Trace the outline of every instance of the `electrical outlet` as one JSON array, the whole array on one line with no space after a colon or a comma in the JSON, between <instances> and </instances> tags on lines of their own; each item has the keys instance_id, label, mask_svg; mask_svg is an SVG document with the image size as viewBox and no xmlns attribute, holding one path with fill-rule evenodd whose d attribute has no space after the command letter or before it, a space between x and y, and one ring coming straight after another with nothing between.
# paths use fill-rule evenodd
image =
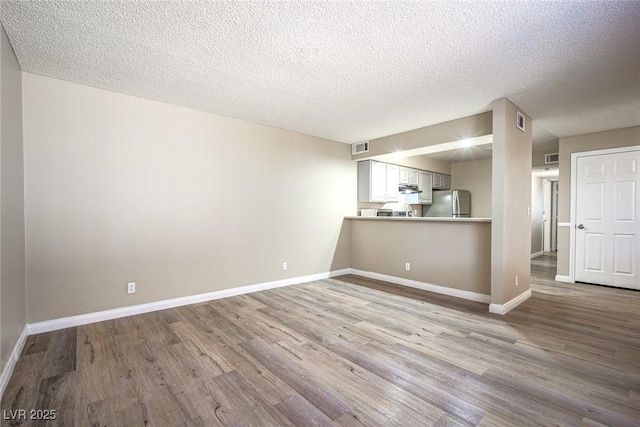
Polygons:
<instances>
[{"instance_id":1,"label":"electrical outlet","mask_svg":"<svg viewBox=\"0 0 640 427\"><path fill-rule=\"evenodd\" d=\"M518 275L516 275L515 278L515 286L518 286Z\"/></svg>"},{"instance_id":2,"label":"electrical outlet","mask_svg":"<svg viewBox=\"0 0 640 427\"><path fill-rule=\"evenodd\" d=\"M136 283L134 282L129 282L127 285L127 290L128 294L132 294L136 292Z\"/></svg>"},{"instance_id":3,"label":"electrical outlet","mask_svg":"<svg viewBox=\"0 0 640 427\"><path fill-rule=\"evenodd\" d=\"M406 271L410 271L411 269L411 264L407 262L406 264L405 262L405 269Z\"/></svg>"},{"instance_id":4,"label":"electrical outlet","mask_svg":"<svg viewBox=\"0 0 640 427\"><path fill-rule=\"evenodd\" d=\"M285 262L282 262L282 271L286 271L288 268L288 264L285 260Z\"/></svg>"}]
</instances>

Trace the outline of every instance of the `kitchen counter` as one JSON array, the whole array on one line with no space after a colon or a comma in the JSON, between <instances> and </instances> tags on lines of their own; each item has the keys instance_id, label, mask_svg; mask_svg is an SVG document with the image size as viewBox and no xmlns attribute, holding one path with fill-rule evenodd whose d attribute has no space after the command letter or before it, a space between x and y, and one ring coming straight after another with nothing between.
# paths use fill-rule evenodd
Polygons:
<instances>
[{"instance_id":1,"label":"kitchen counter","mask_svg":"<svg viewBox=\"0 0 640 427\"><path fill-rule=\"evenodd\" d=\"M350 231L351 247L351 266L354 274L476 301L489 303L491 291L491 218L409 217L371 217L347 216L344 221Z\"/></svg>"},{"instance_id":2,"label":"kitchen counter","mask_svg":"<svg viewBox=\"0 0 640 427\"><path fill-rule=\"evenodd\" d=\"M345 219L356 220L390 221L404 221L427 222L454 222L467 223L471 222L482 223L490 223L492 218L462 218L440 217L373 217L351 216L346 216Z\"/></svg>"}]
</instances>

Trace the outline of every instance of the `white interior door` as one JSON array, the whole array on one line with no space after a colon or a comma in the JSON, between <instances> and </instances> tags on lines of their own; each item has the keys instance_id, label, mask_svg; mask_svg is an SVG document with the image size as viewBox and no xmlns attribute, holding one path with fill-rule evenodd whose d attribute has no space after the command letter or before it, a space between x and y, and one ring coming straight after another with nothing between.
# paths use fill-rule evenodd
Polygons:
<instances>
[{"instance_id":1,"label":"white interior door","mask_svg":"<svg viewBox=\"0 0 640 427\"><path fill-rule=\"evenodd\" d=\"M640 289L640 223L638 216L640 212L639 181L640 176L638 169L640 158L640 150L610 154L578 157L576 167L575 268L575 281L636 289Z\"/></svg>"}]
</instances>

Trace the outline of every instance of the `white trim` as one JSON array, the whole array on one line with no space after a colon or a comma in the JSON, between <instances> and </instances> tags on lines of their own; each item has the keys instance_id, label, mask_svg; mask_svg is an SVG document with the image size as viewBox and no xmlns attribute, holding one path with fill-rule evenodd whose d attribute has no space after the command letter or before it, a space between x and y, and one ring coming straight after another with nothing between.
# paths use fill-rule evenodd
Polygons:
<instances>
[{"instance_id":1,"label":"white trim","mask_svg":"<svg viewBox=\"0 0 640 427\"><path fill-rule=\"evenodd\" d=\"M570 227L571 225L571 223L569 222L558 222L557 225L557 227Z\"/></svg>"},{"instance_id":2,"label":"white trim","mask_svg":"<svg viewBox=\"0 0 640 427\"><path fill-rule=\"evenodd\" d=\"M274 281L188 296L102 311L39 322L27 325L29 335L48 332L108 320L182 306L218 299L266 290L324 279L350 273L351 269L343 269L334 271Z\"/></svg>"},{"instance_id":3,"label":"white trim","mask_svg":"<svg viewBox=\"0 0 640 427\"><path fill-rule=\"evenodd\" d=\"M576 171L577 163L577 153L571 153L571 174L570 207L570 225L569 229L570 233L569 240L569 274L568 278L569 282L574 282L575 272L575 227L571 227L571 223L575 224L576 208L576 199L577 177Z\"/></svg>"},{"instance_id":4,"label":"white trim","mask_svg":"<svg viewBox=\"0 0 640 427\"><path fill-rule=\"evenodd\" d=\"M490 304L489 309L490 312L496 314L504 315L506 314L531 297L532 293L530 289L529 289L511 300L504 304L496 304L494 303Z\"/></svg>"},{"instance_id":5,"label":"white trim","mask_svg":"<svg viewBox=\"0 0 640 427\"><path fill-rule=\"evenodd\" d=\"M25 325L11 353L9 358L5 364L0 377L0 399L1 399L12 375L14 369L20 355L24 347L28 333L28 329L27 325Z\"/></svg>"},{"instance_id":6,"label":"white trim","mask_svg":"<svg viewBox=\"0 0 640 427\"><path fill-rule=\"evenodd\" d=\"M571 153L571 179L570 202L570 214L571 224L576 224L577 184L577 162L579 157L585 157L628 152L640 151L640 145L635 146L631 146L580 152ZM575 273L576 263L575 259L576 245L575 243L576 235L575 227L570 227L569 258L569 283L575 283Z\"/></svg>"},{"instance_id":7,"label":"white trim","mask_svg":"<svg viewBox=\"0 0 640 427\"><path fill-rule=\"evenodd\" d=\"M544 253L544 251L538 251L540 252L532 253L531 256L532 259L543 255Z\"/></svg>"},{"instance_id":8,"label":"white trim","mask_svg":"<svg viewBox=\"0 0 640 427\"><path fill-rule=\"evenodd\" d=\"M570 276L562 275L556 275L555 277L555 281L567 283L575 283L575 282L571 280Z\"/></svg>"},{"instance_id":9,"label":"white trim","mask_svg":"<svg viewBox=\"0 0 640 427\"><path fill-rule=\"evenodd\" d=\"M414 288L464 299L489 304L491 299L490 295L487 295L469 291L438 285L383 274L355 269L351 268L351 274L352 274L373 279L385 281L396 284Z\"/></svg>"}]
</instances>

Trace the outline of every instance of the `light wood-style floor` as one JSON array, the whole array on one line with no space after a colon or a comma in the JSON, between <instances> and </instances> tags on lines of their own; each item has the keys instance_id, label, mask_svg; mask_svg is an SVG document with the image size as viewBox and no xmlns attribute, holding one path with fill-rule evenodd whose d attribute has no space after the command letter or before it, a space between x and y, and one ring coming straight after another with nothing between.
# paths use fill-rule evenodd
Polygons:
<instances>
[{"instance_id":1,"label":"light wood-style floor","mask_svg":"<svg viewBox=\"0 0 640 427\"><path fill-rule=\"evenodd\" d=\"M3 411L22 409L56 409L58 419L48 425L69 426L190 426L292 426L533 426L640 426L640 292L602 287L554 282L555 267L553 255L546 255L533 260L534 297L504 317L487 313L487 306L351 276L305 284L53 332L29 337L1 403ZM35 423L3 420L3 424L40 425Z\"/></svg>"}]
</instances>

